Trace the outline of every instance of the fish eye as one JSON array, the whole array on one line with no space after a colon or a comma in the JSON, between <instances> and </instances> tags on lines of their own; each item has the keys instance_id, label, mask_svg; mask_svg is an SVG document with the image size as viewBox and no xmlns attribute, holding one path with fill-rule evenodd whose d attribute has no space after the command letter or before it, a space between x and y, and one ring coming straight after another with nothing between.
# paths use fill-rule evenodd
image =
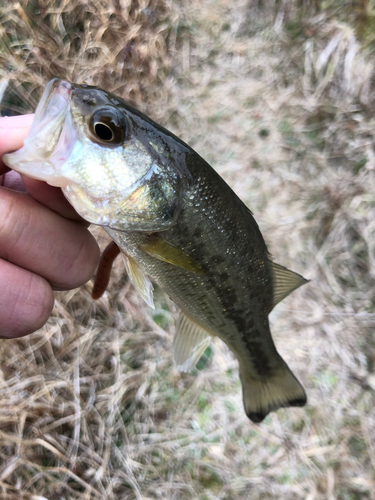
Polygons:
<instances>
[{"instance_id":1,"label":"fish eye","mask_svg":"<svg viewBox=\"0 0 375 500\"><path fill-rule=\"evenodd\" d=\"M95 123L94 128L95 133L97 137L104 141L110 141L113 139L114 135L110 127L103 123L97 122L99 123Z\"/></svg>"},{"instance_id":2,"label":"fish eye","mask_svg":"<svg viewBox=\"0 0 375 500\"><path fill-rule=\"evenodd\" d=\"M127 128L126 120L122 113L115 109L107 107L95 111L92 115L89 121L89 130L94 141L102 145L109 146L115 146L124 142L126 134Z\"/></svg>"}]
</instances>

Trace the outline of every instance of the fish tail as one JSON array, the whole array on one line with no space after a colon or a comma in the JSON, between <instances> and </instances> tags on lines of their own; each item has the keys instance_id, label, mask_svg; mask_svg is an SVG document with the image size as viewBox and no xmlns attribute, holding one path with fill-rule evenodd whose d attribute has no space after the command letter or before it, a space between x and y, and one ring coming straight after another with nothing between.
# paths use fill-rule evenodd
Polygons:
<instances>
[{"instance_id":1,"label":"fish tail","mask_svg":"<svg viewBox=\"0 0 375 500\"><path fill-rule=\"evenodd\" d=\"M276 370L271 376L263 378L255 378L248 370L244 369L240 366L240 378L242 383L244 408L249 419L256 423L260 422L265 418L268 413L281 407L298 406L304 406L307 400L305 391L284 361L282 361L282 366Z\"/></svg>"}]
</instances>

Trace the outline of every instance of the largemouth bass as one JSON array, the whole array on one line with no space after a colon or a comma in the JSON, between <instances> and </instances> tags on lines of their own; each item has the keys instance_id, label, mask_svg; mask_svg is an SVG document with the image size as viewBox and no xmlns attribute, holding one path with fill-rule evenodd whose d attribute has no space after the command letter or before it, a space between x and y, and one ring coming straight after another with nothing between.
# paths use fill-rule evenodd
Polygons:
<instances>
[{"instance_id":1,"label":"largemouth bass","mask_svg":"<svg viewBox=\"0 0 375 500\"><path fill-rule=\"evenodd\" d=\"M23 149L3 157L6 164L19 172L62 188L66 197L80 215L91 223L103 226L120 248L128 274L137 289L149 305L153 307L152 282L160 286L180 308L173 345L175 366L181 371L190 371L214 336L218 336L231 350L238 360L245 412L252 421L259 422L271 411L288 406L303 406L306 402L305 391L276 350L270 332L268 316L273 307L292 291L307 281L303 277L273 262L258 226L250 211L216 172L200 156L181 140L121 99L106 91L85 85L77 85L56 79L49 82L38 106L30 132Z\"/></svg>"}]
</instances>

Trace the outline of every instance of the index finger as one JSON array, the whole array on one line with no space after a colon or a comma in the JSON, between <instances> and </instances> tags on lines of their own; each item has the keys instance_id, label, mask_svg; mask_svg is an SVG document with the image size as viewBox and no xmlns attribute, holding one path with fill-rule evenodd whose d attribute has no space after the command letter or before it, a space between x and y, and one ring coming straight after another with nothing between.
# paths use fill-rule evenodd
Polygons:
<instances>
[{"instance_id":1,"label":"index finger","mask_svg":"<svg viewBox=\"0 0 375 500\"><path fill-rule=\"evenodd\" d=\"M34 117L33 113L27 115L23 115L11 117L0 117L0 176L10 170L2 161L3 154L19 149L23 146L24 140L27 136Z\"/></svg>"}]
</instances>

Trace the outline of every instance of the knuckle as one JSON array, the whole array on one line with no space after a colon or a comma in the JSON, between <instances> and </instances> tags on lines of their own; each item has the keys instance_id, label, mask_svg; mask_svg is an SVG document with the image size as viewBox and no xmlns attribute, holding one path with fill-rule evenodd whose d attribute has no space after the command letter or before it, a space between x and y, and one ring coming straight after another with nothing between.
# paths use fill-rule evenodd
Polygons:
<instances>
[{"instance_id":1,"label":"knuckle","mask_svg":"<svg viewBox=\"0 0 375 500\"><path fill-rule=\"evenodd\" d=\"M39 276L7 263L3 261L0 267L0 275L4 286L0 294L0 337L5 338L11 338L20 337L31 333L42 327L48 319L53 307L54 300L52 291L47 281Z\"/></svg>"},{"instance_id":2,"label":"knuckle","mask_svg":"<svg viewBox=\"0 0 375 500\"><path fill-rule=\"evenodd\" d=\"M13 198L10 194L7 189L2 188L0 191L0 233L6 233L11 221L12 214L14 207L14 202Z\"/></svg>"},{"instance_id":3,"label":"knuckle","mask_svg":"<svg viewBox=\"0 0 375 500\"><path fill-rule=\"evenodd\" d=\"M75 288L84 284L91 278L95 271L99 260L100 251L95 239L87 229L79 225L79 232L75 234L74 240L70 240L72 243L65 253L64 264L59 267L59 279L51 283L54 288L62 290L64 289Z\"/></svg>"},{"instance_id":4,"label":"knuckle","mask_svg":"<svg viewBox=\"0 0 375 500\"><path fill-rule=\"evenodd\" d=\"M0 188L0 240L2 257L7 259L12 253L13 249L19 242L29 222L30 213L26 206L21 209L18 198L20 195L4 188Z\"/></svg>"}]
</instances>

